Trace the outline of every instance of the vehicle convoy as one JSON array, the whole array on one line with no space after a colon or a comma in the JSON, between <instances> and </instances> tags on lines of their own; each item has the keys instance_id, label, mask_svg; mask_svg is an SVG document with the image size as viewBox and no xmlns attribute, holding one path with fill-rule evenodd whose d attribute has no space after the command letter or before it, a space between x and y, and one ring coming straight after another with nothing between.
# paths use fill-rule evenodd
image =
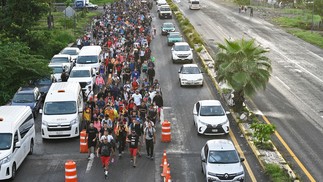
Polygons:
<instances>
[{"instance_id":1,"label":"vehicle convoy","mask_svg":"<svg viewBox=\"0 0 323 182\"><path fill-rule=\"evenodd\" d=\"M94 85L96 76L96 72L94 68L88 67L74 67L70 74L69 79L68 77L68 82L78 82L80 85L82 89L83 93L87 95L90 91L94 89Z\"/></svg>"},{"instance_id":2,"label":"vehicle convoy","mask_svg":"<svg viewBox=\"0 0 323 182\"><path fill-rule=\"evenodd\" d=\"M194 104L193 111L193 118L194 124L196 127L198 135L199 134L209 135L228 134L230 130L230 126L229 121L227 115L230 112L225 112L220 101L216 100L201 100Z\"/></svg>"},{"instance_id":3,"label":"vehicle convoy","mask_svg":"<svg viewBox=\"0 0 323 182\"><path fill-rule=\"evenodd\" d=\"M167 18L172 19L172 12L169 5L161 5L159 9L159 11L158 15L160 19L164 19Z\"/></svg>"},{"instance_id":4,"label":"vehicle convoy","mask_svg":"<svg viewBox=\"0 0 323 182\"><path fill-rule=\"evenodd\" d=\"M55 82L60 82L62 81L61 76L63 72L64 71L68 73L68 74L70 73L68 67L63 64L63 65L59 63L50 63L48 66L52 69L52 73L51 77L52 75L55 79Z\"/></svg>"},{"instance_id":5,"label":"vehicle convoy","mask_svg":"<svg viewBox=\"0 0 323 182\"><path fill-rule=\"evenodd\" d=\"M74 64L76 63L76 60L78 55L80 51L81 50L77 47L68 47L64 48L63 50L61 50L59 54L65 54L70 55Z\"/></svg>"},{"instance_id":6,"label":"vehicle convoy","mask_svg":"<svg viewBox=\"0 0 323 182\"><path fill-rule=\"evenodd\" d=\"M16 176L16 172L28 154L32 154L35 141L35 125L33 115L31 110L29 106L0 106L0 180L10 179L14 179Z\"/></svg>"},{"instance_id":7,"label":"vehicle convoy","mask_svg":"<svg viewBox=\"0 0 323 182\"><path fill-rule=\"evenodd\" d=\"M243 182L245 177L244 169L242 163L244 159L239 157L238 153L235 148L233 143L229 140L225 139L215 139L211 140L208 140L204 146L201 150L201 163L202 171L206 178L207 182L217 181L234 182L238 181Z\"/></svg>"},{"instance_id":8,"label":"vehicle convoy","mask_svg":"<svg viewBox=\"0 0 323 182\"><path fill-rule=\"evenodd\" d=\"M203 76L202 72L198 67L196 64L185 64L183 65L182 65L178 72L179 74L179 80L180 86L187 86L191 85L192 86L196 85L203 86Z\"/></svg>"},{"instance_id":9,"label":"vehicle convoy","mask_svg":"<svg viewBox=\"0 0 323 182\"><path fill-rule=\"evenodd\" d=\"M83 46L79 53L79 54L76 61L76 67L87 67L89 66L97 70L99 70L101 60L101 53L102 51L101 46L97 46L91 45L93 46Z\"/></svg>"},{"instance_id":10,"label":"vehicle convoy","mask_svg":"<svg viewBox=\"0 0 323 182\"><path fill-rule=\"evenodd\" d=\"M38 112L42 105L42 99L41 94L38 87L33 87L27 86L29 87L20 87L16 93L15 94L11 102L11 105L16 106L27 106L31 108L34 117L36 117L38 113Z\"/></svg>"},{"instance_id":11,"label":"vehicle convoy","mask_svg":"<svg viewBox=\"0 0 323 182\"><path fill-rule=\"evenodd\" d=\"M192 49L187 42L175 42L172 48L171 47L172 56L171 54L171 59L173 63L182 62L187 62L192 63L193 61L193 54Z\"/></svg>"},{"instance_id":12,"label":"vehicle convoy","mask_svg":"<svg viewBox=\"0 0 323 182\"><path fill-rule=\"evenodd\" d=\"M81 88L79 82L58 82L52 84L45 99L43 109L39 111L42 113L42 117L41 134L43 139L49 139L70 138L74 137L79 136L80 126L82 120L83 112L83 96Z\"/></svg>"},{"instance_id":13,"label":"vehicle convoy","mask_svg":"<svg viewBox=\"0 0 323 182\"><path fill-rule=\"evenodd\" d=\"M157 14L159 11L161 6L163 5L167 5L167 4L166 0L157 0L156 2L157 10Z\"/></svg>"}]
</instances>

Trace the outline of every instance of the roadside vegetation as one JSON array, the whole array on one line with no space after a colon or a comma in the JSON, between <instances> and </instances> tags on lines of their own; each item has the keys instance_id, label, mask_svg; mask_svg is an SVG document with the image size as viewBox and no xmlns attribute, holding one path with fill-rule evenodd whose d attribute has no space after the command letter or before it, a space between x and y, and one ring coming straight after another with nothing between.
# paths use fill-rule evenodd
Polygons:
<instances>
[{"instance_id":1,"label":"roadside vegetation","mask_svg":"<svg viewBox=\"0 0 323 182\"><path fill-rule=\"evenodd\" d=\"M91 19L95 16L101 13L97 11L77 11L75 17L67 18L63 12L54 7L51 0L17 1L5 0L0 2L0 34L0 54L1 58L0 63L0 105L6 104L18 88L26 84L31 80L50 75L51 71L47 66L51 57L69 44L74 43L76 39L84 35L84 30L90 25ZM48 26L47 18L51 14L53 17L53 23L51 27ZM72 6L72 1L61 1L67 6ZM112 0L99 0L108 3ZM59 0L54 1L59 2Z\"/></svg>"}]
</instances>

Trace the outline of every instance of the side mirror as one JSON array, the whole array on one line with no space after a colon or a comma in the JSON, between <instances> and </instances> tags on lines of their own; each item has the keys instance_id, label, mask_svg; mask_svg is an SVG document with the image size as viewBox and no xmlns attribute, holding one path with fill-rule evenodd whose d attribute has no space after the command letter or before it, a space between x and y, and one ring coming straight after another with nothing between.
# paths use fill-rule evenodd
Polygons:
<instances>
[{"instance_id":1,"label":"side mirror","mask_svg":"<svg viewBox=\"0 0 323 182\"><path fill-rule=\"evenodd\" d=\"M21 147L21 143L19 141L15 143L15 148L20 148Z\"/></svg>"},{"instance_id":2,"label":"side mirror","mask_svg":"<svg viewBox=\"0 0 323 182\"><path fill-rule=\"evenodd\" d=\"M229 111L224 112L228 115L229 114L231 114L230 111Z\"/></svg>"},{"instance_id":3,"label":"side mirror","mask_svg":"<svg viewBox=\"0 0 323 182\"><path fill-rule=\"evenodd\" d=\"M81 107L79 107L78 112L81 113L83 112L83 108Z\"/></svg>"},{"instance_id":4,"label":"side mirror","mask_svg":"<svg viewBox=\"0 0 323 182\"><path fill-rule=\"evenodd\" d=\"M193 110L193 115L197 115L197 111L195 110Z\"/></svg>"},{"instance_id":5,"label":"side mirror","mask_svg":"<svg viewBox=\"0 0 323 182\"><path fill-rule=\"evenodd\" d=\"M178 70L178 73L182 72L180 71L182 70Z\"/></svg>"},{"instance_id":6,"label":"side mirror","mask_svg":"<svg viewBox=\"0 0 323 182\"><path fill-rule=\"evenodd\" d=\"M246 160L244 158L240 158L240 161L243 162Z\"/></svg>"},{"instance_id":7,"label":"side mirror","mask_svg":"<svg viewBox=\"0 0 323 182\"><path fill-rule=\"evenodd\" d=\"M174 51L174 48L171 48L171 51Z\"/></svg>"},{"instance_id":8,"label":"side mirror","mask_svg":"<svg viewBox=\"0 0 323 182\"><path fill-rule=\"evenodd\" d=\"M194 49L190 48L191 51L194 51L192 50Z\"/></svg>"},{"instance_id":9,"label":"side mirror","mask_svg":"<svg viewBox=\"0 0 323 182\"><path fill-rule=\"evenodd\" d=\"M43 110L41 109L39 109L39 113L42 114Z\"/></svg>"},{"instance_id":10,"label":"side mirror","mask_svg":"<svg viewBox=\"0 0 323 182\"><path fill-rule=\"evenodd\" d=\"M202 162L206 162L205 158L202 158L201 160Z\"/></svg>"}]
</instances>

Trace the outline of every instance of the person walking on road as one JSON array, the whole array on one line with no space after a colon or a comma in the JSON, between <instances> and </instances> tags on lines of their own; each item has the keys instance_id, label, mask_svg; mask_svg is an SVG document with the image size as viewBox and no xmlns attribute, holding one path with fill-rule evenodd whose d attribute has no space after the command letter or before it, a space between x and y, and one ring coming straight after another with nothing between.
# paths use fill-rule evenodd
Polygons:
<instances>
[{"instance_id":1,"label":"person walking on road","mask_svg":"<svg viewBox=\"0 0 323 182\"><path fill-rule=\"evenodd\" d=\"M93 156L90 155L93 154L94 156L95 148L97 143L96 141L98 138L98 132L97 128L94 127L94 123L92 121L89 126L89 128L87 128L86 132L88 140L88 160L93 159Z\"/></svg>"},{"instance_id":2,"label":"person walking on road","mask_svg":"<svg viewBox=\"0 0 323 182\"><path fill-rule=\"evenodd\" d=\"M97 150L97 155L98 157L100 153L100 156L101 160L104 170L105 178L107 178L108 174L109 165L110 161L110 156L112 152L113 154L113 148L111 144L111 143L108 142L108 138L104 136L103 138L103 142L101 143L100 144Z\"/></svg>"},{"instance_id":3,"label":"person walking on road","mask_svg":"<svg viewBox=\"0 0 323 182\"><path fill-rule=\"evenodd\" d=\"M137 150L139 142L139 137L134 130L133 130L129 136L128 134L128 138L127 140L129 143L129 148L131 157L132 157L131 161L133 164L134 169L136 166L136 160Z\"/></svg>"},{"instance_id":4,"label":"person walking on road","mask_svg":"<svg viewBox=\"0 0 323 182\"><path fill-rule=\"evenodd\" d=\"M154 149L154 145L156 140L156 136L155 135L156 131L154 127L153 128L153 123L152 121L148 121L147 123L147 127L144 130L144 135L146 146L147 154L147 158L150 158L152 160L154 159L153 155Z\"/></svg>"}]
</instances>

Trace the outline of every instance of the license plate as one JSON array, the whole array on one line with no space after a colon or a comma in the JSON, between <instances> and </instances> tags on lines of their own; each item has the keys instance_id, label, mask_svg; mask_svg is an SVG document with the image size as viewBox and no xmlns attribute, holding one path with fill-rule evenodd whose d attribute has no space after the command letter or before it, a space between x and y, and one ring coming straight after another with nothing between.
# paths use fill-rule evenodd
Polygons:
<instances>
[{"instance_id":1,"label":"license plate","mask_svg":"<svg viewBox=\"0 0 323 182\"><path fill-rule=\"evenodd\" d=\"M61 131L56 131L56 135L62 135L64 133Z\"/></svg>"},{"instance_id":2,"label":"license plate","mask_svg":"<svg viewBox=\"0 0 323 182\"><path fill-rule=\"evenodd\" d=\"M218 132L218 129L212 129L212 132Z\"/></svg>"}]
</instances>

